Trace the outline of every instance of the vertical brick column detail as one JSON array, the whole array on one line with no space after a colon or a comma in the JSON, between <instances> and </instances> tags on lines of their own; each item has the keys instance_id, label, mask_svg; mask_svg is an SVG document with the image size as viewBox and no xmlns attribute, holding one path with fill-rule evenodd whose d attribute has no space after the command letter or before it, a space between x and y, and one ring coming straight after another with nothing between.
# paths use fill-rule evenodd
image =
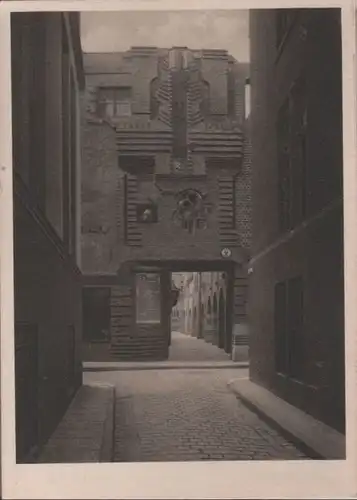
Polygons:
<instances>
[{"instance_id":1,"label":"vertical brick column detail","mask_svg":"<svg viewBox=\"0 0 357 500\"><path fill-rule=\"evenodd\" d=\"M218 215L219 231L219 236L221 247L236 247L238 244L238 240L237 233L234 226L235 215L234 212L234 181L232 176L218 177L219 197Z\"/></svg>"},{"instance_id":2,"label":"vertical brick column detail","mask_svg":"<svg viewBox=\"0 0 357 500\"><path fill-rule=\"evenodd\" d=\"M242 168L235 180L235 197L236 227L239 237L240 245L245 249L249 250L251 246L252 230L252 150L252 146L249 131L249 125L247 125L244 142L244 155Z\"/></svg>"},{"instance_id":3,"label":"vertical brick column detail","mask_svg":"<svg viewBox=\"0 0 357 500\"><path fill-rule=\"evenodd\" d=\"M234 323L242 323L246 322L246 312L247 290L248 285L246 272L242 270L239 266L235 266L234 277Z\"/></svg>"},{"instance_id":4,"label":"vertical brick column detail","mask_svg":"<svg viewBox=\"0 0 357 500\"><path fill-rule=\"evenodd\" d=\"M138 192L138 181L136 176L131 175L127 175L126 180L126 241L127 245L132 246L142 246L142 233L140 228L137 222L137 210Z\"/></svg>"},{"instance_id":5,"label":"vertical brick column detail","mask_svg":"<svg viewBox=\"0 0 357 500\"><path fill-rule=\"evenodd\" d=\"M124 340L130 336L131 327L133 323L134 311L135 307L133 299L131 287L129 286L114 286L111 291L111 349L112 353L116 353L119 345Z\"/></svg>"}]
</instances>

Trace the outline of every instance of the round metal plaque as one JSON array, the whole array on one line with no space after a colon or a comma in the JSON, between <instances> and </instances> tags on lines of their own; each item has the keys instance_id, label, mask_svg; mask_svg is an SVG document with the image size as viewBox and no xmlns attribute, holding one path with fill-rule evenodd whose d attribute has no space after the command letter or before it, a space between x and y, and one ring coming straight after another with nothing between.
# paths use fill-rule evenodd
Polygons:
<instances>
[{"instance_id":1,"label":"round metal plaque","mask_svg":"<svg viewBox=\"0 0 357 500\"><path fill-rule=\"evenodd\" d=\"M223 250L222 248L221 255L223 258L227 258L231 257L232 253L230 249L228 248L224 248Z\"/></svg>"}]
</instances>

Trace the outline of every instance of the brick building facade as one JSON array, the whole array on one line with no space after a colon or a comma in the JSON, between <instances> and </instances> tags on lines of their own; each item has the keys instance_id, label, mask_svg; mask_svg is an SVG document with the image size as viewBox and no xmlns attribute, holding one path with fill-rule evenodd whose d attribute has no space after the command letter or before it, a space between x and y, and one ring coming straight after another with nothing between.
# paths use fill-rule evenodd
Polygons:
<instances>
[{"instance_id":1,"label":"brick building facade","mask_svg":"<svg viewBox=\"0 0 357 500\"><path fill-rule=\"evenodd\" d=\"M33 459L36 451L48 438L58 423L81 382L80 344L81 338L81 275L78 265L80 256L79 211L80 162L79 131L80 108L79 93L84 85L78 14L48 13L15 13L11 20L12 57L13 135L15 312L16 421L17 461L23 462Z\"/></svg>"},{"instance_id":2,"label":"brick building facade","mask_svg":"<svg viewBox=\"0 0 357 500\"><path fill-rule=\"evenodd\" d=\"M235 324L245 323L246 270L250 241L250 160L245 159L246 140L245 125L245 86L248 68L246 64L239 64L224 50L190 50L186 48L160 49L152 47L134 47L125 53L85 54L86 96L83 102L82 239L82 267L87 285L84 290L84 309L93 313L85 333L84 357L88 359L155 359L167 359L170 334L170 306L168 298L172 272L184 271L193 272L226 272L230 278L228 286L227 331L224 347L230 353L232 332ZM152 319L140 319L141 295L149 297L157 296Z\"/></svg>"},{"instance_id":3,"label":"brick building facade","mask_svg":"<svg viewBox=\"0 0 357 500\"><path fill-rule=\"evenodd\" d=\"M253 225L252 257L249 278L250 358L250 376L253 381L264 386L292 404L339 430L344 431L344 315L342 149L342 99L341 22L339 9L280 9L275 10L255 10L250 12L251 65L251 110Z\"/></svg>"}]
</instances>

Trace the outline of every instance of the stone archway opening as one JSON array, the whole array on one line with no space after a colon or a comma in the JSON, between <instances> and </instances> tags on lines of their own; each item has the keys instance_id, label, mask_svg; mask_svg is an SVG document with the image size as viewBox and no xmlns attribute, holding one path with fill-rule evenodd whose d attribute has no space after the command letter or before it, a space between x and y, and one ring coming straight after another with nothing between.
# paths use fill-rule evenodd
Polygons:
<instances>
[{"instance_id":1,"label":"stone archway opening","mask_svg":"<svg viewBox=\"0 0 357 500\"><path fill-rule=\"evenodd\" d=\"M232 332L234 321L234 270L234 263L224 263L220 262L194 263L180 262L170 263L170 269L172 285L180 290L177 302L171 316L171 337L172 341L169 352L169 359L177 359L176 349L180 339L182 345L187 341L187 351L185 356L181 348L181 356L190 358L195 357L199 360L201 356L198 351L199 344L202 350L210 350L213 357L213 351L217 353L217 359L230 359L231 347L227 347L227 339L232 337ZM195 341L200 341L195 346ZM178 318L184 318L181 322Z\"/></svg>"}]
</instances>

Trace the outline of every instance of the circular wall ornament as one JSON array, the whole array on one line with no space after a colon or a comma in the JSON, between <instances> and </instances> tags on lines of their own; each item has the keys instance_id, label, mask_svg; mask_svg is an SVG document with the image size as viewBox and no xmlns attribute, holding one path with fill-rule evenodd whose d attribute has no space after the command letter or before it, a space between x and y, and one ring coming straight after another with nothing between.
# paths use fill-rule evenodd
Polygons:
<instances>
[{"instance_id":1,"label":"circular wall ornament","mask_svg":"<svg viewBox=\"0 0 357 500\"><path fill-rule=\"evenodd\" d=\"M232 251L228 248L224 248L223 250L222 248L221 255L223 258L227 258L231 257L232 253Z\"/></svg>"}]
</instances>

